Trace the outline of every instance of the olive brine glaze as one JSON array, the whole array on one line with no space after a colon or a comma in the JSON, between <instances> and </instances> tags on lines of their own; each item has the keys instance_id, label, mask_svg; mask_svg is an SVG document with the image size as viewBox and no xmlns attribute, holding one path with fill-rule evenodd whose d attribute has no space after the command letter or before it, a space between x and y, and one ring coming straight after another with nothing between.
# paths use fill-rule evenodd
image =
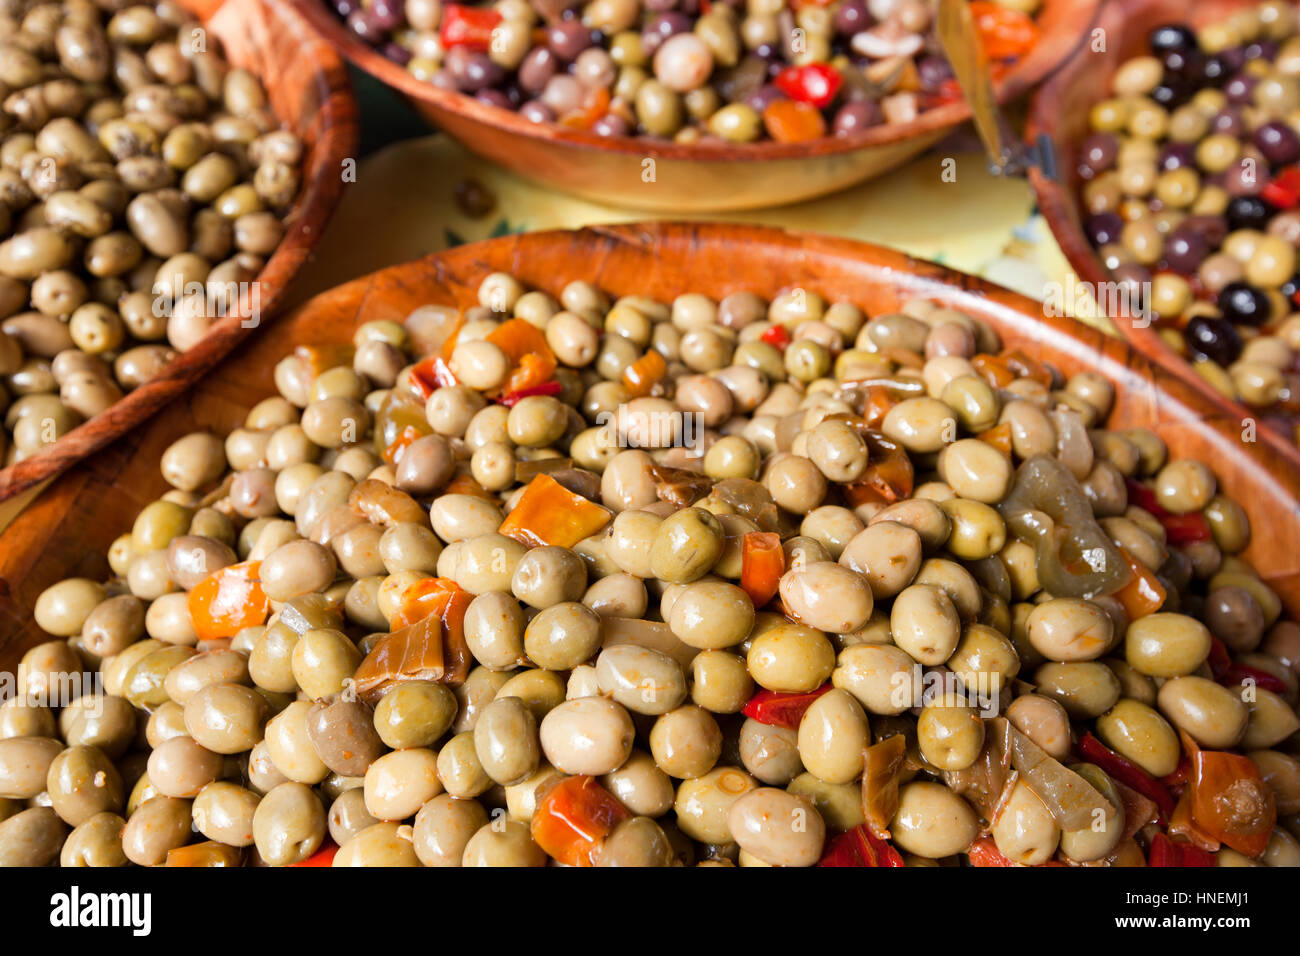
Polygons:
<instances>
[{"instance_id":1,"label":"olive brine glaze","mask_svg":"<svg viewBox=\"0 0 1300 956\"><path fill-rule=\"evenodd\" d=\"M932 31L934 11L928 0L833 0L811 4L772 0L728 0L712 4L688 0L500 0L494 3L446 3L439 0L312 0L332 6L352 33L422 80L500 108L516 110L531 121L590 131L607 138L636 135L687 143L805 142L831 135L849 135L883 123L909 123L922 111L961 98L953 74ZM992 70L999 76L1028 54L1040 37L1033 19L1041 0L974 0L971 10Z\"/></svg>"},{"instance_id":2,"label":"olive brine glaze","mask_svg":"<svg viewBox=\"0 0 1300 956\"><path fill-rule=\"evenodd\" d=\"M1241 8L1232 17L1194 29L1181 23L1165 23L1149 32L1148 51L1121 64L1111 79L1111 96L1093 105L1089 118L1092 133L1082 142L1077 161L1082 180L1083 230L1114 277L1127 285L1156 322L1162 338L1217 390L1240 401L1297 441L1300 416L1300 317L1296 316L1300 279L1296 250L1300 235L1300 19L1293 4L1274 0Z\"/></svg>"},{"instance_id":3,"label":"olive brine glaze","mask_svg":"<svg viewBox=\"0 0 1300 956\"><path fill-rule=\"evenodd\" d=\"M41 593L33 616L50 638L22 657L19 698L0 708L0 862L31 865L832 865L1297 865L1300 777L1296 743L1300 629L1240 553L1251 539L1247 519L1202 461L1172 458L1154 432L1105 428L1115 391L1095 372L1065 378L966 314L920 299L880 316L797 287L768 301L750 293L617 298L575 280L555 298L499 272L483 278L474 308L419 307L402 321L366 321L348 348L299 348L274 368L278 395L257 403L230 435L187 434L165 451L159 466L169 486L110 547L111 580L67 579ZM104 692L64 701L49 693L84 668L99 669Z\"/></svg>"},{"instance_id":4,"label":"olive brine glaze","mask_svg":"<svg viewBox=\"0 0 1300 956\"><path fill-rule=\"evenodd\" d=\"M251 306L249 288L285 235L282 217L299 193L303 143L279 124L257 75L229 64L196 16L171 0L150 4L98 4L85 0L50 3L16 0L0 9L0 79L6 96L0 116L0 409L5 415L0 447L5 465L27 459L159 374L176 355L198 344L218 318Z\"/></svg>"}]
</instances>

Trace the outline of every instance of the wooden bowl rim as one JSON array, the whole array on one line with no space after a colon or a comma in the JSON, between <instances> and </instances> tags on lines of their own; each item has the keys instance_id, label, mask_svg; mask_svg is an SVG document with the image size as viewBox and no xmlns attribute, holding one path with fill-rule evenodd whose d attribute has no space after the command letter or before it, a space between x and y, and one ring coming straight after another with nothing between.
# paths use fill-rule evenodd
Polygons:
<instances>
[{"instance_id":1,"label":"wooden bowl rim","mask_svg":"<svg viewBox=\"0 0 1300 956\"><path fill-rule=\"evenodd\" d=\"M245 327L240 315L232 313L216 321L196 346L177 355L160 375L128 393L106 411L78 425L47 448L0 471L0 501L4 501L57 474L148 419L160 406L218 363L238 343L275 315L300 268L304 265L341 197L343 182L341 174L305 179L288 217L289 231L252 282L257 284L259 299L258 322ZM256 0L279 25L287 22L304 41L315 41L320 50L313 71L313 83L320 90L321 109L310 121L321 130L318 146L321 170L340 169L344 159L355 156L359 137L359 113L345 65L335 50L312 30L294 4L280 0ZM219 13L227 0L181 0L206 23ZM295 235L295 225L304 227Z\"/></svg>"},{"instance_id":2,"label":"wooden bowl rim","mask_svg":"<svg viewBox=\"0 0 1300 956\"><path fill-rule=\"evenodd\" d=\"M670 286L696 250L714 247L743 260L745 250L762 249L763 263L773 263L765 289L801 283L854 296L852 289L884 286L897 298L929 297L985 318L1012 344L1039 344L1053 363L1095 370L1117 386L1125 427L1148 424L1169 436L1189 435L1210 452L1224 451L1232 424L1224 408L1115 337L1061 315L1044 316L1042 303L981 279L877 245L807 232L721 223L649 222L511 235L458 247L374 272L315 296L284 315L270 335L306 345L351 338L345 331L383 312L387 289L398 292L400 312L420 301L424 289L453 287L437 301L475 302L476 279L492 269L508 269L549 245L564 244L539 261L549 263L571 251L572 270L547 273L555 292L561 281L581 277L616 294L633 281L629 269L610 282L606 263L622 248L631 247L637 262L668 262L672 268L659 286ZM94 543L69 543L69 523L94 514L95 493L106 486L121 488L121 495L140 506L153 494L123 480L140 461L139 446L146 437L151 450L179 436L170 432L125 437L65 474L0 536L0 624L0 661L34 642L30 606L41 588L70 573L101 574L106 567L98 541L128 527L137 510L113 514L114 526L103 530ZM1253 544L1274 560L1260 574L1276 589L1292 615L1300 616L1300 548L1273 546L1279 540L1292 540L1300 523L1300 506L1291 495L1300 484L1300 471L1274 467L1265 448L1255 448L1228 462L1235 494L1252 493L1274 523L1270 534L1258 527ZM249 396L217 374L203 380L214 398L236 406L251 405L261 394ZM750 285L744 275L710 268L710 295ZM221 368L248 368L246 350L270 348L270 337L246 340ZM185 408L179 408L168 426L185 428ZM330 330L314 339L314 329Z\"/></svg>"},{"instance_id":3,"label":"wooden bowl rim","mask_svg":"<svg viewBox=\"0 0 1300 956\"><path fill-rule=\"evenodd\" d=\"M1037 169L1030 169L1029 178L1039 209L1065 257L1081 282L1096 288L1114 279L1082 231L1077 200L1061 179L1050 179ZM1026 136L1031 142L1045 136L1056 150L1059 169L1071 161L1076 143L1065 143L1060 130L1063 117L1060 106L1064 93L1080 76L1102 63L1084 46L1073 51L1049 79L1032 94L1026 124ZM1118 334L1149 361L1167 369L1240 421L1260 420L1261 414L1217 391L1156 333L1154 326L1144 328L1131 321L1133 317L1127 308L1112 317ZM1096 23L1097 29L1122 28L1129 11L1156 0L1120 0L1106 3ZM1300 447L1272 428L1261 424L1259 435L1285 460L1288 467L1300 470ZM1249 5L1249 0L1241 0L1241 6Z\"/></svg>"},{"instance_id":4,"label":"wooden bowl rim","mask_svg":"<svg viewBox=\"0 0 1300 956\"><path fill-rule=\"evenodd\" d=\"M746 144L681 144L632 136L602 137L588 131L565 128L553 123L539 124L527 120L517 112L483 104L468 95L436 87L422 81L349 33L323 0L286 0L296 6L310 24L352 64L416 102L507 134L575 149L691 162L762 162L821 157L894 145L955 127L972 116L964 98L926 111L909 123L879 125L849 136L828 135L807 143L780 143L769 140ZM1004 104L1024 94L1053 73L1085 39L1103 4L1103 0L1046 0L1061 4L1066 15L1056 31L1044 34L1037 48L994 86L997 102Z\"/></svg>"}]
</instances>

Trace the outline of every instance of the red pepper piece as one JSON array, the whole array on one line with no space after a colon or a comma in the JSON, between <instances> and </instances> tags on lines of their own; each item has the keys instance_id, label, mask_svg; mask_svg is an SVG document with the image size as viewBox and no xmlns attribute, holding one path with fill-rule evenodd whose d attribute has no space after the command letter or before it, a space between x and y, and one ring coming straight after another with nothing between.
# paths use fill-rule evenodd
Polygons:
<instances>
[{"instance_id":1,"label":"red pepper piece","mask_svg":"<svg viewBox=\"0 0 1300 956\"><path fill-rule=\"evenodd\" d=\"M770 345L782 351L791 343L791 337L788 331L784 326L778 324L772 326L767 329L760 335L760 339Z\"/></svg>"},{"instance_id":2,"label":"red pepper piece","mask_svg":"<svg viewBox=\"0 0 1300 956\"><path fill-rule=\"evenodd\" d=\"M445 50L461 45L477 52L489 52L492 30L503 21L502 15L494 10L454 4L443 4L439 39Z\"/></svg>"},{"instance_id":3,"label":"red pepper piece","mask_svg":"<svg viewBox=\"0 0 1300 956\"><path fill-rule=\"evenodd\" d=\"M1159 520L1165 530L1168 543L1180 547L1196 542L1211 540L1212 533L1207 520L1203 514L1196 512L1185 514L1173 514L1160 505L1153 490L1130 477L1126 482L1128 491L1129 503L1146 510Z\"/></svg>"},{"instance_id":4,"label":"red pepper piece","mask_svg":"<svg viewBox=\"0 0 1300 956\"><path fill-rule=\"evenodd\" d=\"M427 400L437 388L455 385L456 381L445 360L440 356L434 356L423 360L413 367L410 376L412 383L420 392L422 397Z\"/></svg>"},{"instance_id":5,"label":"red pepper piece","mask_svg":"<svg viewBox=\"0 0 1300 956\"><path fill-rule=\"evenodd\" d=\"M539 396L559 396L563 391L563 386L559 381L551 380L532 387L522 389L504 394L499 400L500 404L511 407L526 397Z\"/></svg>"},{"instance_id":6,"label":"red pepper piece","mask_svg":"<svg viewBox=\"0 0 1300 956\"><path fill-rule=\"evenodd\" d=\"M796 729L809 707L820 697L832 689L832 685L828 683L813 691L805 693L790 693L762 690L749 700L741 710L744 715L764 724Z\"/></svg>"},{"instance_id":7,"label":"red pepper piece","mask_svg":"<svg viewBox=\"0 0 1300 956\"><path fill-rule=\"evenodd\" d=\"M840 72L832 66L822 63L811 63L800 66L790 66L782 70L775 79L775 85L784 93L792 99L809 104L819 109L824 109L832 102L842 85L843 78Z\"/></svg>"},{"instance_id":8,"label":"red pepper piece","mask_svg":"<svg viewBox=\"0 0 1300 956\"><path fill-rule=\"evenodd\" d=\"M1215 867L1215 855L1186 842L1176 842L1163 833L1157 833L1152 840L1148 858L1148 866L1168 868L1177 867Z\"/></svg>"},{"instance_id":9,"label":"red pepper piece","mask_svg":"<svg viewBox=\"0 0 1300 956\"><path fill-rule=\"evenodd\" d=\"M742 567L740 585L750 597L755 607L760 608L768 604L776 594L780 579L785 570L785 559L778 534L770 532L749 532L744 535L742 546Z\"/></svg>"},{"instance_id":10,"label":"red pepper piece","mask_svg":"<svg viewBox=\"0 0 1300 956\"><path fill-rule=\"evenodd\" d=\"M1193 824L1212 838L1251 858L1260 856L1269 843L1277 818L1275 801L1272 791L1264 781L1253 761L1243 755L1197 748L1192 755L1191 799L1190 806Z\"/></svg>"},{"instance_id":11,"label":"red pepper piece","mask_svg":"<svg viewBox=\"0 0 1300 956\"><path fill-rule=\"evenodd\" d=\"M876 837L865 825L860 825L835 837L830 841L817 865L821 867L904 867L904 861L898 851L889 843Z\"/></svg>"},{"instance_id":12,"label":"red pepper piece","mask_svg":"<svg viewBox=\"0 0 1300 956\"><path fill-rule=\"evenodd\" d=\"M1300 168L1293 166L1282 169L1277 173L1269 183L1264 186L1260 193L1261 198L1277 209L1291 209L1300 203Z\"/></svg>"},{"instance_id":13,"label":"red pepper piece","mask_svg":"<svg viewBox=\"0 0 1300 956\"><path fill-rule=\"evenodd\" d=\"M1085 733L1078 741L1078 750L1085 760L1094 764L1123 784L1137 791L1155 802L1166 820L1173 812L1176 804L1171 794L1158 780L1136 765L1108 748L1090 733Z\"/></svg>"},{"instance_id":14,"label":"red pepper piece","mask_svg":"<svg viewBox=\"0 0 1300 956\"><path fill-rule=\"evenodd\" d=\"M1006 868L1018 866L1013 861L1003 855L997 848L995 840L992 836L987 836L973 842L966 852L972 867L989 868ZM1050 860L1037 866L1052 867L1061 867L1067 865L1059 861Z\"/></svg>"},{"instance_id":15,"label":"red pepper piece","mask_svg":"<svg viewBox=\"0 0 1300 956\"><path fill-rule=\"evenodd\" d=\"M1217 681L1223 685L1229 687L1236 687L1248 680L1253 681L1257 687L1281 695L1287 693L1287 686L1284 681L1272 674L1261 669L1239 664L1233 664Z\"/></svg>"},{"instance_id":16,"label":"red pepper piece","mask_svg":"<svg viewBox=\"0 0 1300 956\"><path fill-rule=\"evenodd\" d=\"M336 844L326 841L316 853L301 861L288 865L294 867L331 867L339 848Z\"/></svg>"},{"instance_id":17,"label":"red pepper piece","mask_svg":"<svg viewBox=\"0 0 1300 956\"><path fill-rule=\"evenodd\" d=\"M1219 638L1211 636L1211 647L1207 659L1207 663L1216 682L1232 668L1232 660L1230 654L1224 643Z\"/></svg>"}]
</instances>

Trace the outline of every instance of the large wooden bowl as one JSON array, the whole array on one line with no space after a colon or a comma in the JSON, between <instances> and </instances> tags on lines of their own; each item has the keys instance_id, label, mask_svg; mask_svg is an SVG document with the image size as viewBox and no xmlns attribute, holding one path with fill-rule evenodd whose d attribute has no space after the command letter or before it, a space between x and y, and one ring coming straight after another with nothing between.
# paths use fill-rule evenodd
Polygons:
<instances>
[{"instance_id":1,"label":"large wooden bowl","mask_svg":"<svg viewBox=\"0 0 1300 956\"><path fill-rule=\"evenodd\" d=\"M285 237L257 277L260 320L246 322L241 315L231 314L216 322L200 343L174 360L161 375L131 392L109 410L78 427L36 455L0 471L0 502L46 479L139 425L167 405L278 309L292 278L308 259L341 195L343 159L355 156L358 133L357 111L346 69L332 47L320 40L293 7L281 0L180 0L181 4L203 20L231 62L261 76L274 111L307 145L301 171L303 186L287 218Z\"/></svg>"},{"instance_id":2,"label":"large wooden bowl","mask_svg":"<svg viewBox=\"0 0 1300 956\"><path fill-rule=\"evenodd\" d=\"M597 202L669 214L732 211L777 206L825 195L882 174L922 152L971 115L966 102L956 102L923 113L913 122L872 128L854 136L825 138L801 145L769 142L735 145L685 145L634 137L604 138L590 132L531 122L513 111L484 105L471 97L425 83L351 34L324 0L293 0L316 29L354 64L403 94L430 123L447 132L474 152L524 176ZM999 100L1007 103L1039 83L1084 40L1101 0L1046 0L1039 16L1043 41L996 87ZM653 159L653 181L646 181L647 159Z\"/></svg>"},{"instance_id":3,"label":"large wooden bowl","mask_svg":"<svg viewBox=\"0 0 1300 956\"><path fill-rule=\"evenodd\" d=\"M1234 415L1135 353L1120 340L1065 318L1043 318L1040 304L987 282L869 244L773 229L718 225L652 224L527 234L464 246L373 274L316 297L248 342L183 397L142 428L62 476L0 536L0 672L13 667L24 649L45 638L30 619L40 590L67 576L103 577L108 573L105 552L113 538L129 529L138 510L167 489L158 469L159 455L171 441L197 428L222 433L240 424L251 404L273 393L271 368L297 344L349 343L358 324L377 319L401 320L421 303L476 305L478 281L490 271L505 270L556 295L567 281L585 278L614 295L640 293L666 300L690 290L718 298L746 287L766 297L791 286L816 290L831 299L849 298L873 314L894 310L912 297L930 297L987 321L1010 343L1053 363L1066 373L1095 370L1116 384L1118 393L1112 426L1149 425L1165 438L1173 453L1212 462L1225 492L1243 504L1257 532L1247 556L1295 614L1300 614L1300 472L1270 457L1263 446L1242 446Z\"/></svg>"},{"instance_id":4,"label":"large wooden bowl","mask_svg":"<svg viewBox=\"0 0 1300 956\"><path fill-rule=\"evenodd\" d=\"M1046 133L1057 151L1058 180L1052 182L1035 169L1029 174L1041 211L1062 250L1082 282L1097 290L1113 279L1086 236L1079 199L1081 184L1076 161L1081 141L1089 134L1088 111L1095 102L1109 96L1111 76L1123 61L1146 51L1146 39L1152 28L1163 23L1186 22L1199 25L1223 19L1239 8L1255 5L1249 0L1205 0L1189 6L1185 0L1110 0L1096 23L1107 39L1105 51L1095 52L1089 47L1080 48L1032 98L1027 134L1033 137ZM1118 331L1134 348L1157 363L1166 366L1196 390L1228 406L1238 422L1239 431L1260 415L1239 404L1227 401L1158 335L1155 326L1123 311L1112 316ZM1289 468L1300 468L1300 451L1288 436L1261 424L1257 432L1260 438Z\"/></svg>"}]
</instances>

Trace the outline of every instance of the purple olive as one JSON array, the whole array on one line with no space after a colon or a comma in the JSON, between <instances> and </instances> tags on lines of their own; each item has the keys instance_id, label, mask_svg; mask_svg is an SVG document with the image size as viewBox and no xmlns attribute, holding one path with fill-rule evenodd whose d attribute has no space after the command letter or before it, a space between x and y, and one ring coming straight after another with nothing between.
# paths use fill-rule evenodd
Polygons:
<instances>
[{"instance_id":1,"label":"purple olive","mask_svg":"<svg viewBox=\"0 0 1300 956\"><path fill-rule=\"evenodd\" d=\"M547 123L555 121L555 114L551 109L539 100L530 100L522 105L519 110L520 114L530 121L537 123Z\"/></svg>"},{"instance_id":2,"label":"purple olive","mask_svg":"<svg viewBox=\"0 0 1300 956\"><path fill-rule=\"evenodd\" d=\"M592 31L576 19L569 19L552 25L546 29L546 45L559 60L570 63L584 50L593 45Z\"/></svg>"},{"instance_id":3,"label":"purple olive","mask_svg":"<svg viewBox=\"0 0 1300 956\"><path fill-rule=\"evenodd\" d=\"M1157 159L1157 168L1163 172L1175 170L1186 166L1195 168L1195 150L1193 144L1182 142L1168 142L1159 151Z\"/></svg>"},{"instance_id":4,"label":"purple olive","mask_svg":"<svg viewBox=\"0 0 1300 956\"><path fill-rule=\"evenodd\" d=\"M867 128L878 125L883 121L883 115L879 107L873 100L861 99L847 102L837 110L832 125L833 135L844 136L859 132Z\"/></svg>"},{"instance_id":5,"label":"purple olive","mask_svg":"<svg viewBox=\"0 0 1300 956\"><path fill-rule=\"evenodd\" d=\"M1254 89L1258 81L1256 77L1243 73L1238 73L1226 82L1223 88L1224 93L1230 103L1236 105L1247 105L1251 104Z\"/></svg>"},{"instance_id":6,"label":"purple olive","mask_svg":"<svg viewBox=\"0 0 1300 956\"><path fill-rule=\"evenodd\" d=\"M941 56L928 55L921 57L917 64L918 75L921 88L928 92L935 92L946 82L952 79L954 75L950 64L947 59Z\"/></svg>"},{"instance_id":7,"label":"purple olive","mask_svg":"<svg viewBox=\"0 0 1300 956\"><path fill-rule=\"evenodd\" d=\"M663 41L676 34L691 30L693 26L691 19L683 14L675 11L669 11L658 14L649 21L642 30L642 44L646 56L653 56Z\"/></svg>"},{"instance_id":8,"label":"purple olive","mask_svg":"<svg viewBox=\"0 0 1300 956\"><path fill-rule=\"evenodd\" d=\"M1240 110L1233 107L1227 107L1212 118L1210 125L1210 130L1215 133L1220 133L1239 138L1245 133L1245 125Z\"/></svg>"},{"instance_id":9,"label":"purple olive","mask_svg":"<svg viewBox=\"0 0 1300 956\"><path fill-rule=\"evenodd\" d=\"M512 109L512 104L508 95L500 90L486 88L488 89L481 89L475 93L475 99L485 105L508 109Z\"/></svg>"},{"instance_id":10,"label":"purple olive","mask_svg":"<svg viewBox=\"0 0 1300 956\"><path fill-rule=\"evenodd\" d=\"M406 66L409 63L413 56L412 52L399 44L392 42L385 42L381 48L382 54L387 58L397 63L402 66Z\"/></svg>"},{"instance_id":11,"label":"purple olive","mask_svg":"<svg viewBox=\"0 0 1300 956\"><path fill-rule=\"evenodd\" d=\"M359 0L334 0L333 6L338 15L345 20L353 13L362 7Z\"/></svg>"},{"instance_id":12,"label":"purple olive","mask_svg":"<svg viewBox=\"0 0 1300 956\"><path fill-rule=\"evenodd\" d=\"M372 45L376 45L385 39L385 32L380 28L369 10L360 7L347 17L347 24L352 33L365 42Z\"/></svg>"},{"instance_id":13,"label":"purple olive","mask_svg":"<svg viewBox=\"0 0 1300 956\"><path fill-rule=\"evenodd\" d=\"M835 11L833 18L833 25L836 32L842 36L850 37L857 33L862 31L871 25L872 19L865 0L844 0Z\"/></svg>"},{"instance_id":14,"label":"purple olive","mask_svg":"<svg viewBox=\"0 0 1300 956\"><path fill-rule=\"evenodd\" d=\"M1108 211L1094 214L1088 218L1085 229L1094 246L1100 246L1119 241L1120 234L1123 227L1123 221L1117 213Z\"/></svg>"},{"instance_id":15,"label":"purple olive","mask_svg":"<svg viewBox=\"0 0 1300 956\"><path fill-rule=\"evenodd\" d=\"M1221 318L1202 316L1193 316L1184 329L1184 337L1189 348L1198 355L1203 356L1225 367L1236 361L1242 349L1242 341L1240 335L1231 323Z\"/></svg>"},{"instance_id":16,"label":"purple olive","mask_svg":"<svg viewBox=\"0 0 1300 956\"><path fill-rule=\"evenodd\" d=\"M765 84L749 95L745 101L748 105L761 115L772 103L782 100L787 99L784 93L778 88L770 84Z\"/></svg>"},{"instance_id":17,"label":"purple olive","mask_svg":"<svg viewBox=\"0 0 1300 956\"><path fill-rule=\"evenodd\" d=\"M521 89L529 94L539 94L545 87L550 78L556 74L560 65L556 55L545 47L534 47L525 55L517 71L518 82Z\"/></svg>"},{"instance_id":18,"label":"purple olive","mask_svg":"<svg viewBox=\"0 0 1300 956\"><path fill-rule=\"evenodd\" d=\"M1300 158L1300 138L1289 124L1274 120L1263 124L1257 128L1253 136L1253 142L1271 165L1275 167L1292 163Z\"/></svg>"},{"instance_id":19,"label":"purple olive","mask_svg":"<svg viewBox=\"0 0 1300 956\"><path fill-rule=\"evenodd\" d=\"M1193 275L1208 254L1209 249L1208 244L1203 236L1195 232L1175 229L1168 238L1164 247L1164 258L1171 269L1185 276Z\"/></svg>"},{"instance_id":20,"label":"purple olive","mask_svg":"<svg viewBox=\"0 0 1300 956\"><path fill-rule=\"evenodd\" d=\"M403 0L372 0L370 7L371 14L377 25L385 31L392 31L402 28L406 22Z\"/></svg>"},{"instance_id":21,"label":"purple olive","mask_svg":"<svg viewBox=\"0 0 1300 956\"><path fill-rule=\"evenodd\" d=\"M606 114L595 121L591 129L596 135L606 137L620 137L629 135L630 131L629 124L621 117L611 114Z\"/></svg>"}]
</instances>

